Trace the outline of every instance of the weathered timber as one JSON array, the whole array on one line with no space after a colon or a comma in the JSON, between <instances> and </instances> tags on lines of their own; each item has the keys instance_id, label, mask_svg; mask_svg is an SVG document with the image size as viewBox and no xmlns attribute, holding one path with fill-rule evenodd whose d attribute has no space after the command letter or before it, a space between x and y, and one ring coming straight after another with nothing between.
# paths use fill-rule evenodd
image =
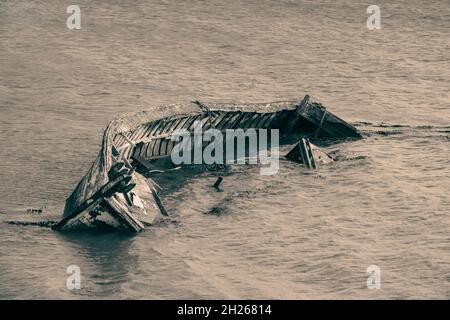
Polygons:
<instances>
[{"instance_id":1,"label":"weathered timber","mask_svg":"<svg viewBox=\"0 0 450 320\"><path fill-rule=\"evenodd\" d=\"M204 130L211 128L223 132L228 129L256 129L279 130L282 136L293 135L297 137L336 138L361 138L359 132L351 125L331 113L319 103L315 102L307 95L299 102L292 101L254 104L207 103L198 101L184 105L164 106L130 115L120 116L109 123L105 131L99 155L66 202L63 218L53 229L59 230L66 224L76 225L77 220L82 225L91 224L95 227L96 217L105 218L102 214L106 212L111 213L111 217L121 221L99 221L99 225L110 223L121 230L142 230L145 225L149 225L161 215L168 215L150 177L151 173L161 169L165 170L173 167L170 156L173 149L178 142L171 139L175 133L185 130L192 134L196 121L201 122ZM302 148L292 152L297 154L291 158L300 162L305 161L311 168L330 159L309 141L302 141ZM130 180L122 182L126 176L133 176L133 185ZM119 165L110 173L110 169L118 163L124 163Z\"/></svg>"},{"instance_id":2,"label":"weathered timber","mask_svg":"<svg viewBox=\"0 0 450 320\"><path fill-rule=\"evenodd\" d=\"M116 190L118 185L125 179L125 176L117 176L114 180L110 181L94 194L91 198L87 199L80 205L79 205L77 209L71 213L67 215L60 221L51 228L57 230L61 230L65 225L69 223L69 221L75 218L80 214L84 212L88 212L93 209L103 201L105 197L111 196Z\"/></svg>"},{"instance_id":3,"label":"weathered timber","mask_svg":"<svg viewBox=\"0 0 450 320\"><path fill-rule=\"evenodd\" d=\"M216 181L213 186L216 190L220 191L221 189L220 190L220 185L223 181L223 178L222 177L218 177L218 179Z\"/></svg>"},{"instance_id":4,"label":"weathered timber","mask_svg":"<svg viewBox=\"0 0 450 320\"><path fill-rule=\"evenodd\" d=\"M358 138L362 137L356 128L330 112L320 103L311 101L310 97L306 95L300 104L297 106L293 116L293 121L289 124L292 126L298 125L298 123L305 120L315 126L315 138L322 136L336 138L345 138L347 137Z\"/></svg>"},{"instance_id":5,"label":"weathered timber","mask_svg":"<svg viewBox=\"0 0 450 320\"><path fill-rule=\"evenodd\" d=\"M309 168L317 169L319 166L319 164L329 164L334 161L332 157L322 150L313 144L307 139L302 138L289 152L286 156L287 159L301 163L302 163Z\"/></svg>"}]
</instances>

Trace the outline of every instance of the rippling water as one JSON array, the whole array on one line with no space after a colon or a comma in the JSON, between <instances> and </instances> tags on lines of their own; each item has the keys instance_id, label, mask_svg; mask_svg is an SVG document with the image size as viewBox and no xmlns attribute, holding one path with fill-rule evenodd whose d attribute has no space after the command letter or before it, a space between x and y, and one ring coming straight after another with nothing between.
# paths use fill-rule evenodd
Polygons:
<instances>
[{"instance_id":1,"label":"rippling water","mask_svg":"<svg viewBox=\"0 0 450 320\"><path fill-rule=\"evenodd\" d=\"M382 30L370 31L366 29L366 1L271 1L259 0L237 1L80 1L82 30L69 30L66 26L66 5L58 1L31 1L5 0L0 3L0 192L0 298L432 298L450 298L450 147L450 6L448 0L377 2L382 12ZM294 163L282 161L278 176L261 176L257 167L234 167L225 178L222 193L210 191L217 173L207 172L181 179L174 173L154 177L166 187L161 194L176 223L150 228L136 236L116 234L60 234L43 227L8 225L4 220L28 221L59 220L65 200L97 154L102 132L108 121L121 112L145 109L155 105L198 100L220 102L253 102L300 99L310 93L340 117L357 124L366 136L364 140L327 146L326 151L335 151L340 159L332 166L313 173ZM82 273L82 290L71 292L65 286L67 265L78 264ZM366 289L366 268L373 263L381 268L381 290ZM37 217L26 213L26 209L46 205L45 213ZM213 211L220 215L204 214Z\"/></svg>"}]
</instances>

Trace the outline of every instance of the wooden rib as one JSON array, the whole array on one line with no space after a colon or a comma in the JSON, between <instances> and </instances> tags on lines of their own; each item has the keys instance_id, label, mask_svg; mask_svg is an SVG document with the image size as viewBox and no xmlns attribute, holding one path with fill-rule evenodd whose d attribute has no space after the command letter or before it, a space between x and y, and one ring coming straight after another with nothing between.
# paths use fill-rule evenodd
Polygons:
<instances>
[{"instance_id":1,"label":"wooden rib","mask_svg":"<svg viewBox=\"0 0 450 320\"><path fill-rule=\"evenodd\" d=\"M160 146L159 155L167 155L167 148L168 144L170 141L171 140L167 138L163 138Z\"/></svg>"},{"instance_id":2,"label":"wooden rib","mask_svg":"<svg viewBox=\"0 0 450 320\"><path fill-rule=\"evenodd\" d=\"M131 140L136 140L140 138L141 138L142 133L146 130L149 125L149 123L146 123L137 128L136 129L130 137Z\"/></svg>"},{"instance_id":3,"label":"wooden rib","mask_svg":"<svg viewBox=\"0 0 450 320\"><path fill-rule=\"evenodd\" d=\"M150 137L154 135L157 130L158 130L161 125L163 125L163 120L158 120L158 123L154 125L151 129L151 130L148 131L148 133L146 133L145 137Z\"/></svg>"},{"instance_id":4,"label":"wooden rib","mask_svg":"<svg viewBox=\"0 0 450 320\"><path fill-rule=\"evenodd\" d=\"M155 147L158 142L158 139L153 139L148 145L148 147L146 151L146 158L152 158L154 154L153 152Z\"/></svg>"},{"instance_id":5,"label":"wooden rib","mask_svg":"<svg viewBox=\"0 0 450 320\"><path fill-rule=\"evenodd\" d=\"M226 115L225 116L216 127L216 129L222 130L223 128L227 126L227 123L229 119L233 114L230 112L226 112Z\"/></svg>"},{"instance_id":6,"label":"wooden rib","mask_svg":"<svg viewBox=\"0 0 450 320\"><path fill-rule=\"evenodd\" d=\"M272 123L274 122L272 121L276 118L277 114L278 113L272 113L268 119L262 124L262 128L270 128Z\"/></svg>"},{"instance_id":7,"label":"wooden rib","mask_svg":"<svg viewBox=\"0 0 450 320\"><path fill-rule=\"evenodd\" d=\"M201 115L194 115L196 116L191 116L188 122L185 123L188 124L189 122L189 124L186 128L186 125L185 126L186 130L190 131L191 129L192 126L193 128L193 124L197 118Z\"/></svg>"},{"instance_id":8,"label":"wooden rib","mask_svg":"<svg viewBox=\"0 0 450 320\"><path fill-rule=\"evenodd\" d=\"M258 125L265 116L265 114L261 113L257 113L257 117L256 117L252 120L250 126L252 127L250 128L258 129L259 127Z\"/></svg>"},{"instance_id":9,"label":"wooden rib","mask_svg":"<svg viewBox=\"0 0 450 320\"><path fill-rule=\"evenodd\" d=\"M151 155L151 153L155 144L156 140L153 140L146 144L146 145L143 156L146 158L150 157Z\"/></svg>"},{"instance_id":10,"label":"wooden rib","mask_svg":"<svg viewBox=\"0 0 450 320\"><path fill-rule=\"evenodd\" d=\"M213 128L213 126L212 125L215 118L213 117L215 117L212 113L208 113L206 117L204 117L205 121L202 125L203 130L207 130ZM203 123L203 118L202 121Z\"/></svg>"},{"instance_id":11,"label":"wooden rib","mask_svg":"<svg viewBox=\"0 0 450 320\"><path fill-rule=\"evenodd\" d=\"M227 116L224 120L220 125L221 130L225 130L231 128L230 125L233 122L237 120L236 124L240 122L241 117L236 117L236 113L231 111L229 112L227 112Z\"/></svg>"},{"instance_id":12,"label":"wooden rib","mask_svg":"<svg viewBox=\"0 0 450 320\"><path fill-rule=\"evenodd\" d=\"M176 129L182 121L186 119L184 117L180 117L176 119L175 119L173 123L173 126L172 126L168 129L172 131L176 130Z\"/></svg>"},{"instance_id":13,"label":"wooden rib","mask_svg":"<svg viewBox=\"0 0 450 320\"><path fill-rule=\"evenodd\" d=\"M211 122L211 128L216 128L215 125L216 121L219 119L222 114L221 112L213 111L212 114L212 118L210 124Z\"/></svg>"},{"instance_id":14,"label":"wooden rib","mask_svg":"<svg viewBox=\"0 0 450 320\"><path fill-rule=\"evenodd\" d=\"M146 149L148 146L148 144L143 143L139 151L138 155L141 157L145 158L145 155Z\"/></svg>"},{"instance_id":15,"label":"wooden rib","mask_svg":"<svg viewBox=\"0 0 450 320\"><path fill-rule=\"evenodd\" d=\"M126 134L122 133L121 135L123 136L126 142L130 145L134 146L136 143L136 142L130 139Z\"/></svg>"},{"instance_id":16,"label":"wooden rib","mask_svg":"<svg viewBox=\"0 0 450 320\"><path fill-rule=\"evenodd\" d=\"M161 123L156 130L154 130L150 136L150 137L159 135L164 129L167 125L168 124L168 120L166 119L162 119Z\"/></svg>"},{"instance_id":17,"label":"wooden rib","mask_svg":"<svg viewBox=\"0 0 450 320\"><path fill-rule=\"evenodd\" d=\"M202 124L202 131L207 130L206 124L209 124L210 115L209 114L205 114L207 115L202 114L200 121Z\"/></svg>"},{"instance_id":18,"label":"wooden rib","mask_svg":"<svg viewBox=\"0 0 450 320\"><path fill-rule=\"evenodd\" d=\"M144 131L142 132L138 138L140 140L141 140L149 136L152 130L159 124L160 120L156 120L148 124L148 125Z\"/></svg>"},{"instance_id":19,"label":"wooden rib","mask_svg":"<svg viewBox=\"0 0 450 320\"><path fill-rule=\"evenodd\" d=\"M257 128L257 124L263 116L261 113L256 113L255 117L253 117L249 124L249 127L252 128Z\"/></svg>"},{"instance_id":20,"label":"wooden rib","mask_svg":"<svg viewBox=\"0 0 450 320\"><path fill-rule=\"evenodd\" d=\"M175 131L180 130L181 130L189 119L191 117L187 116L183 118L182 118L180 122L175 126L173 130Z\"/></svg>"},{"instance_id":21,"label":"wooden rib","mask_svg":"<svg viewBox=\"0 0 450 320\"><path fill-rule=\"evenodd\" d=\"M126 151L128 152L123 155L128 159L132 158L131 157L134 153L134 149L138 148L135 146L133 147L132 147L128 150Z\"/></svg>"},{"instance_id":22,"label":"wooden rib","mask_svg":"<svg viewBox=\"0 0 450 320\"><path fill-rule=\"evenodd\" d=\"M261 118L260 118L255 126L255 128L263 128L263 125L265 121L269 118L270 118L270 113L263 113L265 114L261 114Z\"/></svg>"},{"instance_id":23,"label":"wooden rib","mask_svg":"<svg viewBox=\"0 0 450 320\"><path fill-rule=\"evenodd\" d=\"M114 135L113 142L115 144L118 142L121 137L121 135L117 133L117 134Z\"/></svg>"},{"instance_id":24,"label":"wooden rib","mask_svg":"<svg viewBox=\"0 0 450 320\"><path fill-rule=\"evenodd\" d=\"M242 113L240 112L236 112L238 113L233 114L231 118L227 121L227 129L230 129L234 127L235 123L237 123L242 116Z\"/></svg>"},{"instance_id":25,"label":"wooden rib","mask_svg":"<svg viewBox=\"0 0 450 320\"><path fill-rule=\"evenodd\" d=\"M167 132L159 135L156 135L149 137L141 139L138 143L143 142L143 143L147 143L153 140L154 140L162 138L168 138L170 139L174 134L174 132L172 130L171 132Z\"/></svg>"},{"instance_id":26,"label":"wooden rib","mask_svg":"<svg viewBox=\"0 0 450 320\"><path fill-rule=\"evenodd\" d=\"M172 151L174 147L176 142L174 141L168 140L167 146L166 149L166 154L169 155Z\"/></svg>"},{"instance_id":27,"label":"wooden rib","mask_svg":"<svg viewBox=\"0 0 450 320\"><path fill-rule=\"evenodd\" d=\"M157 156L161 155L159 154L159 150L161 145L162 139L156 139L153 147L151 153L150 157Z\"/></svg>"},{"instance_id":28,"label":"wooden rib","mask_svg":"<svg viewBox=\"0 0 450 320\"><path fill-rule=\"evenodd\" d=\"M164 120L164 124L159 127L161 128L157 128L159 129L155 131L154 135L160 135L166 132L167 128L172 124L172 119L170 118Z\"/></svg>"},{"instance_id":29,"label":"wooden rib","mask_svg":"<svg viewBox=\"0 0 450 320\"><path fill-rule=\"evenodd\" d=\"M167 133L171 132L173 127L175 126L179 119L175 117L174 118L170 120L170 122L169 126L165 128L165 130Z\"/></svg>"},{"instance_id":30,"label":"wooden rib","mask_svg":"<svg viewBox=\"0 0 450 320\"><path fill-rule=\"evenodd\" d=\"M259 115L259 114L255 112L256 113L251 114L246 120L242 127L242 129L246 129L251 128L252 124L254 121Z\"/></svg>"},{"instance_id":31,"label":"wooden rib","mask_svg":"<svg viewBox=\"0 0 450 320\"><path fill-rule=\"evenodd\" d=\"M131 151L133 151L130 155L130 157L134 155L140 155L140 154L142 150L143 144L139 143L138 143L134 149Z\"/></svg>"},{"instance_id":32,"label":"wooden rib","mask_svg":"<svg viewBox=\"0 0 450 320\"><path fill-rule=\"evenodd\" d=\"M165 138L164 140L163 138L163 143L161 147L161 154L168 155L169 155L168 150L168 148L171 142L170 137L169 139Z\"/></svg>"},{"instance_id":33,"label":"wooden rib","mask_svg":"<svg viewBox=\"0 0 450 320\"><path fill-rule=\"evenodd\" d=\"M213 124L216 129L217 127L220 123L221 123L224 118L225 116L226 118L226 112L221 111L217 118L214 120Z\"/></svg>"},{"instance_id":34,"label":"wooden rib","mask_svg":"<svg viewBox=\"0 0 450 320\"><path fill-rule=\"evenodd\" d=\"M124 139L120 134L116 134L113 140L113 144L118 147L122 146L123 144Z\"/></svg>"},{"instance_id":35,"label":"wooden rib","mask_svg":"<svg viewBox=\"0 0 450 320\"><path fill-rule=\"evenodd\" d=\"M126 154L129 150L130 149L130 145L128 144L123 145L125 146L124 149L123 148L120 152L123 158L124 156L126 159Z\"/></svg>"},{"instance_id":36,"label":"wooden rib","mask_svg":"<svg viewBox=\"0 0 450 320\"><path fill-rule=\"evenodd\" d=\"M244 112L242 117L239 118L239 119L234 126L235 129L240 129L244 127L246 123L246 122L252 115L251 113L245 112Z\"/></svg>"}]
</instances>

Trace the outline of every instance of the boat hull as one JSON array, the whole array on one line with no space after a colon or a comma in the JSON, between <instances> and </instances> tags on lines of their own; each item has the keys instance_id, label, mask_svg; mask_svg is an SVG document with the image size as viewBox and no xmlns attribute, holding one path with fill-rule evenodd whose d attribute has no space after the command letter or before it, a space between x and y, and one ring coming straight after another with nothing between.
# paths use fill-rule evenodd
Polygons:
<instances>
[{"instance_id":1,"label":"boat hull","mask_svg":"<svg viewBox=\"0 0 450 320\"><path fill-rule=\"evenodd\" d=\"M319 103L312 101L308 95L300 102L279 102L260 104L205 104L198 102L182 105L173 105L121 116L113 120L105 130L99 155L66 202L63 218L54 228L61 231L87 229L108 229L138 232L167 214L162 202L157 193L155 183L145 173L155 168L156 162L165 166L171 166L170 154L177 142L170 138L181 129L192 133L195 123L201 122L204 131L212 128L221 131L229 129L278 129L282 135L298 134L304 137L361 138L359 132L351 125L329 112ZM127 172L123 176L111 178L111 169L118 164L123 164Z\"/></svg>"}]
</instances>

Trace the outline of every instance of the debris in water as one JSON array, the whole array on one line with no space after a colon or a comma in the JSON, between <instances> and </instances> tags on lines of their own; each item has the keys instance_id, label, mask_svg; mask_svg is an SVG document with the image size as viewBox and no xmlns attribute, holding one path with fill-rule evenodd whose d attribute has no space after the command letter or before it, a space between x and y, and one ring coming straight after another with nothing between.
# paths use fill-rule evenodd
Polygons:
<instances>
[{"instance_id":1,"label":"debris in water","mask_svg":"<svg viewBox=\"0 0 450 320\"><path fill-rule=\"evenodd\" d=\"M29 208L25 211L28 213L32 213L35 214L33 213L39 214L43 213L43 212L46 207L47 206L42 206L38 209L34 208Z\"/></svg>"},{"instance_id":2,"label":"debris in water","mask_svg":"<svg viewBox=\"0 0 450 320\"><path fill-rule=\"evenodd\" d=\"M51 228L58 223L56 222L58 221L39 221L35 222L25 221L6 221L4 222L11 225L26 226L35 226Z\"/></svg>"},{"instance_id":3,"label":"debris in water","mask_svg":"<svg viewBox=\"0 0 450 320\"><path fill-rule=\"evenodd\" d=\"M220 184L222 183L223 179L222 177L219 177L216 181L213 186L217 191L223 191L220 188Z\"/></svg>"},{"instance_id":4,"label":"debris in water","mask_svg":"<svg viewBox=\"0 0 450 320\"><path fill-rule=\"evenodd\" d=\"M216 207L218 206L212 208L207 212L204 214L216 215L214 216L219 216L224 212L224 208L220 207Z\"/></svg>"},{"instance_id":5,"label":"debris in water","mask_svg":"<svg viewBox=\"0 0 450 320\"><path fill-rule=\"evenodd\" d=\"M310 143L308 139L302 138L286 156L287 159L302 163L309 168L318 169L319 163L324 164L328 164L334 161L332 157L328 154L316 146L314 144Z\"/></svg>"}]
</instances>

